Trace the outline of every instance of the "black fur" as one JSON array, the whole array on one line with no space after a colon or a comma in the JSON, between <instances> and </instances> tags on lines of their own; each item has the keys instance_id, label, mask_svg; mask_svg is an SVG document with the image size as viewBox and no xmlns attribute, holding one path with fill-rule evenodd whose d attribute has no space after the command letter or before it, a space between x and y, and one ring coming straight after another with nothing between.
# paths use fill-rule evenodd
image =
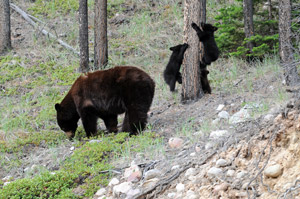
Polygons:
<instances>
[{"instance_id":1,"label":"black fur","mask_svg":"<svg viewBox=\"0 0 300 199\"><path fill-rule=\"evenodd\" d=\"M204 93L208 93L211 94L211 88L209 84L208 78L207 77L209 73L209 71L205 69L201 69L201 82L202 88L204 92Z\"/></svg>"},{"instance_id":2,"label":"black fur","mask_svg":"<svg viewBox=\"0 0 300 199\"><path fill-rule=\"evenodd\" d=\"M218 48L214 37L214 33L218 28L209 24L201 23L201 29L194 23L192 23L192 28L196 31L200 42L202 42L204 46L204 55L202 60L201 61L200 67L203 68L207 66L205 65L210 65L210 64L218 59L220 53Z\"/></svg>"},{"instance_id":3,"label":"black fur","mask_svg":"<svg viewBox=\"0 0 300 199\"><path fill-rule=\"evenodd\" d=\"M164 78L165 82L169 85L170 89L170 91L174 91L175 89L176 80L180 85L182 82L182 77L180 72L180 68L183 61L184 55L185 52L188 47L188 44L184 43L170 48L171 51L173 51L169 61L164 72Z\"/></svg>"}]
</instances>

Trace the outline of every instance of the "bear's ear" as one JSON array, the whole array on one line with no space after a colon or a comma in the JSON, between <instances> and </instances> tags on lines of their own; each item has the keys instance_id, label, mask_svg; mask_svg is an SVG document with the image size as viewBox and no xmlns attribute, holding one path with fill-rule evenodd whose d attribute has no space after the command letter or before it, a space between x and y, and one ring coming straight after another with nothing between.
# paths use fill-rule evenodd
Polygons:
<instances>
[{"instance_id":1,"label":"bear's ear","mask_svg":"<svg viewBox=\"0 0 300 199\"><path fill-rule=\"evenodd\" d=\"M55 108L57 112L61 111L61 107L60 104L56 103L58 104L55 104Z\"/></svg>"},{"instance_id":2,"label":"bear's ear","mask_svg":"<svg viewBox=\"0 0 300 199\"><path fill-rule=\"evenodd\" d=\"M219 29L217 27L213 26L213 31L217 31Z\"/></svg>"},{"instance_id":3,"label":"bear's ear","mask_svg":"<svg viewBox=\"0 0 300 199\"><path fill-rule=\"evenodd\" d=\"M175 47L170 47L169 49L172 51L176 50L175 49Z\"/></svg>"}]
</instances>

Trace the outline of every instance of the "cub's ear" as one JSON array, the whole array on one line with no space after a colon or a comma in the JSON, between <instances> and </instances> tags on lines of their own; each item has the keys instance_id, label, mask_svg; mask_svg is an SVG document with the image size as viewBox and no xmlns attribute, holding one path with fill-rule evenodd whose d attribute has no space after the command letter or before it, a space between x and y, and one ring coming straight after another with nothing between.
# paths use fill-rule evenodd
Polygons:
<instances>
[{"instance_id":1,"label":"cub's ear","mask_svg":"<svg viewBox=\"0 0 300 199\"><path fill-rule=\"evenodd\" d=\"M175 47L170 47L169 49L172 51L176 50L175 49Z\"/></svg>"},{"instance_id":2,"label":"cub's ear","mask_svg":"<svg viewBox=\"0 0 300 199\"><path fill-rule=\"evenodd\" d=\"M213 31L217 31L219 29L217 27L213 26Z\"/></svg>"},{"instance_id":3,"label":"cub's ear","mask_svg":"<svg viewBox=\"0 0 300 199\"><path fill-rule=\"evenodd\" d=\"M61 111L61 105L57 103L56 105L55 103L55 108L57 112L60 111Z\"/></svg>"}]
</instances>

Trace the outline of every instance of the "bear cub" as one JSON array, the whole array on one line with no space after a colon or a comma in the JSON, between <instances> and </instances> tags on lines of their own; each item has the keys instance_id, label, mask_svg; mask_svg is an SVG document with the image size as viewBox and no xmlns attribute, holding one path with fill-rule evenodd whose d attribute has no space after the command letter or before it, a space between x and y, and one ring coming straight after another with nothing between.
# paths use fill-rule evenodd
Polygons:
<instances>
[{"instance_id":1,"label":"bear cub","mask_svg":"<svg viewBox=\"0 0 300 199\"><path fill-rule=\"evenodd\" d=\"M170 49L172 52L171 56L167 65L165 69L163 74L165 82L169 85L171 91L173 92L175 89L176 80L180 85L182 82L182 77L180 72L180 68L183 61L184 55L185 52L188 47L188 44L184 43L170 48Z\"/></svg>"},{"instance_id":2,"label":"bear cub","mask_svg":"<svg viewBox=\"0 0 300 199\"><path fill-rule=\"evenodd\" d=\"M207 66L205 65L210 65L210 64L218 59L220 53L218 48L214 37L214 33L218 28L210 24L202 23L201 24L201 29L193 22L191 25L192 27L196 32L198 36L200 42L202 42L204 47L204 55L202 61L201 59L200 67L202 68Z\"/></svg>"},{"instance_id":3,"label":"bear cub","mask_svg":"<svg viewBox=\"0 0 300 199\"><path fill-rule=\"evenodd\" d=\"M209 71L205 69L201 69L201 81L202 89L204 92L205 93L211 94L211 88L209 84L208 78L207 77L209 73Z\"/></svg>"},{"instance_id":4,"label":"bear cub","mask_svg":"<svg viewBox=\"0 0 300 199\"><path fill-rule=\"evenodd\" d=\"M145 72L135 67L127 66L119 66L106 70L93 72L80 76L75 82L61 103L54 104L57 112L57 121L59 126L67 135L70 139L74 137L77 126L77 121L81 118L87 137L97 134L97 119L100 118L104 121L106 127L109 132L117 132L117 122L118 124L117 116L125 112L125 115L122 127L122 132L130 132L130 134L136 134L145 128L147 121L147 112L149 111L154 95L155 84L151 77Z\"/></svg>"}]
</instances>

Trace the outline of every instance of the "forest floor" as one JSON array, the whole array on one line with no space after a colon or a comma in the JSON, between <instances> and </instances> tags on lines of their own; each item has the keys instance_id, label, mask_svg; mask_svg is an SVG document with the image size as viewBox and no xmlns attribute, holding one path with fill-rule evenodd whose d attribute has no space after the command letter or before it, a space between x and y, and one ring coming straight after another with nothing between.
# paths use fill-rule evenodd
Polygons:
<instances>
[{"instance_id":1,"label":"forest floor","mask_svg":"<svg viewBox=\"0 0 300 199\"><path fill-rule=\"evenodd\" d=\"M116 178L118 182L112 182L104 190L96 193L93 198L203 198L233 198L300 198L298 181L300 177L300 149L299 145L300 133L300 120L299 87L292 88L284 86L282 79L282 70L276 57L271 57L262 62L245 63L239 60L227 58L221 58L207 68L210 72L209 78L212 86L212 94L207 94L197 101L184 104L180 102L181 85L177 85L175 94L170 92L162 80L162 72L168 59L169 51L162 51L161 56L163 60L152 67L141 65L154 79L156 83L155 97L149 115L149 125L146 132L154 132L156 137L162 138L161 144L157 149L150 151L137 152L125 158L113 159L111 163L115 169L110 178ZM62 140L60 144L50 147L44 141L38 144L27 144L22 150L21 164L13 165L0 169L0 177L4 184L15 179L29 177L25 170L32 170L31 175L36 175L43 170L40 166L47 170L54 171L58 170L64 160L71 156L76 148L76 142ZM26 58L27 62L23 63L27 66L35 65L41 61L48 62L51 56L56 56L55 51L66 53L56 42L46 42L46 38L40 34L19 16L16 12L12 11L12 28L13 50L9 53L15 57ZM128 6L126 16L116 15L109 20L110 27L109 36L118 38L119 34L118 30L119 26L130 22L130 17L139 7L132 7ZM7 104L3 100L18 101L30 91L23 87L18 87L20 83L20 80L1 83L0 88L3 93L15 86L22 89L17 91L20 95L2 97L0 106L3 110ZM69 22L76 19L65 18L50 22L58 27L57 35L63 36L68 33ZM1 143L12 138L4 130L0 131ZM72 190L78 197L82 197L84 192L83 187L79 186ZM6 160L1 160L4 165L15 156L11 153L3 153ZM56 86L61 94L69 89L69 85ZM35 91L37 96L48 89L46 85L43 90ZM30 109L29 114L33 115L41 109ZM79 59L72 55L66 54L67 59ZM23 7L24 11L32 3L24 3ZM57 126L50 129L61 133ZM173 140L179 140L179 144L172 145ZM100 123L99 128L104 130L104 124ZM55 125L55 118L51 118L51 123ZM27 77L30 81L37 77ZM58 102L53 100L52 105ZM13 135L20 134L14 131ZM154 172L151 176L148 171ZM46 57L45 51L49 53Z\"/></svg>"}]
</instances>

